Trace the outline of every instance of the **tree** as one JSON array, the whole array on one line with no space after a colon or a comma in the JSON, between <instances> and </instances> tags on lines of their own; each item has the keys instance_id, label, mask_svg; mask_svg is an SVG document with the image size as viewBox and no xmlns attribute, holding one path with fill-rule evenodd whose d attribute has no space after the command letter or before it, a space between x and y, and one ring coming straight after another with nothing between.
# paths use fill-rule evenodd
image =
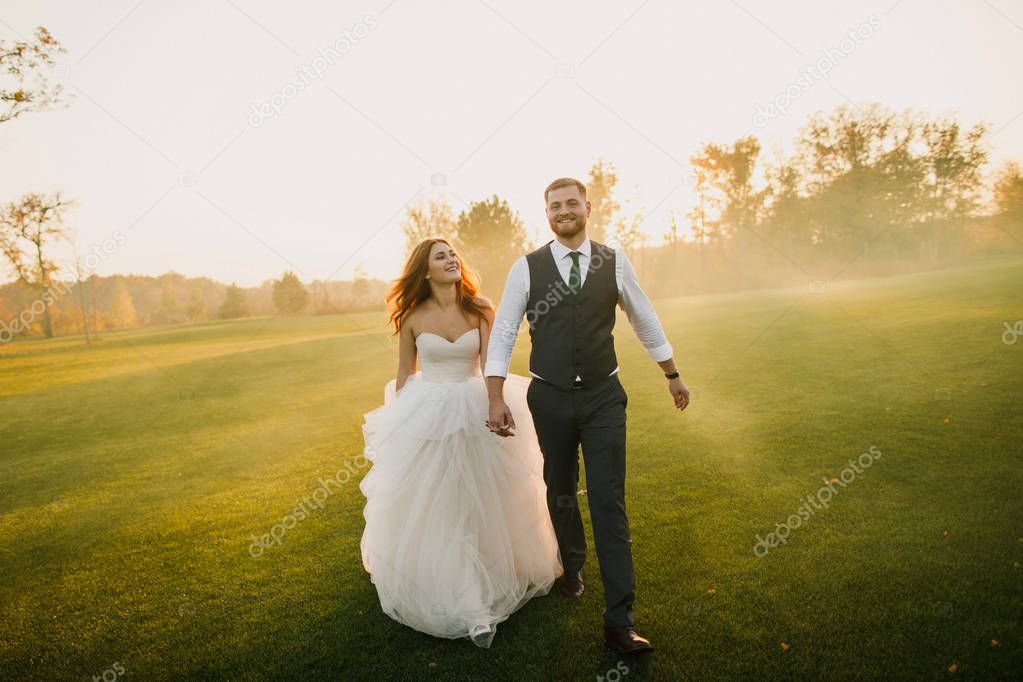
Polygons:
<instances>
[{"instance_id":1,"label":"tree","mask_svg":"<svg viewBox=\"0 0 1023 682\"><path fill-rule=\"evenodd\" d=\"M633 261L635 256L635 250L642 244L646 237L639 228L645 219L642 209L639 209L629 217L622 215L617 216L612 226L609 241L614 247L623 249Z\"/></svg>"},{"instance_id":2,"label":"tree","mask_svg":"<svg viewBox=\"0 0 1023 682\"><path fill-rule=\"evenodd\" d=\"M927 185L928 239L931 257L936 256L939 247L949 248L957 245L964 219L973 213L979 205L979 193L982 183L982 166L989 160L983 141L988 131L981 124L964 131L955 120L943 119L926 123L921 130L921 136L927 148L921 160L926 170L924 177Z\"/></svg>"},{"instance_id":3,"label":"tree","mask_svg":"<svg viewBox=\"0 0 1023 682\"><path fill-rule=\"evenodd\" d=\"M189 301L186 308L186 314L190 322L194 322L200 320L205 319L207 315L207 306L205 300L198 289L193 289L191 293Z\"/></svg>"},{"instance_id":4,"label":"tree","mask_svg":"<svg viewBox=\"0 0 1023 682\"><path fill-rule=\"evenodd\" d=\"M281 279L273 282L273 292L272 297L274 305L280 313L289 314L298 314L308 306L309 300L309 294L294 272L289 271L284 273Z\"/></svg>"},{"instance_id":5,"label":"tree","mask_svg":"<svg viewBox=\"0 0 1023 682\"><path fill-rule=\"evenodd\" d=\"M1002 222L1015 226L1023 225L1023 175L1019 164L1013 161L1009 161L1004 164L995 175L993 187L993 199L996 217Z\"/></svg>"},{"instance_id":6,"label":"tree","mask_svg":"<svg viewBox=\"0 0 1023 682\"><path fill-rule=\"evenodd\" d=\"M353 279L351 288L350 305L355 311L363 308L370 304L370 291L368 275L362 263L355 268L353 275Z\"/></svg>"},{"instance_id":7,"label":"tree","mask_svg":"<svg viewBox=\"0 0 1023 682\"><path fill-rule=\"evenodd\" d=\"M863 247L863 253L868 252L875 237L890 228L905 230L920 221L926 205L924 184L927 171L925 162L916 151L916 138L920 128L915 116L906 113L887 146L891 148L881 155L871 171L877 176L870 201L874 208L873 216L876 224ZM896 240L896 245L903 240Z\"/></svg>"},{"instance_id":8,"label":"tree","mask_svg":"<svg viewBox=\"0 0 1023 682\"><path fill-rule=\"evenodd\" d=\"M428 238L438 237L451 239L456 231L456 224L453 215L453 208L441 197L432 197L427 200L421 194L415 203L407 208L405 221L402 226L406 239L406 256L410 255L417 244Z\"/></svg>"},{"instance_id":9,"label":"tree","mask_svg":"<svg viewBox=\"0 0 1023 682\"><path fill-rule=\"evenodd\" d=\"M712 200L718 213L719 224L717 237L736 239L742 252L748 239L745 232L754 228L763 204L764 194L753 189L753 177L761 146L755 136L748 136L737 141L731 146L707 143L690 161L697 173L697 191L715 195ZM701 178L704 186L700 187Z\"/></svg>"},{"instance_id":10,"label":"tree","mask_svg":"<svg viewBox=\"0 0 1023 682\"><path fill-rule=\"evenodd\" d=\"M77 299L81 322L83 335L87 345L91 345L91 340L89 326L89 319L90 315L88 310L83 287L81 260L76 251L75 258L75 283L74 287L77 294Z\"/></svg>"},{"instance_id":11,"label":"tree","mask_svg":"<svg viewBox=\"0 0 1023 682\"><path fill-rule=\"evenodd\" d=\"M9 204L0 217L0 250L20 281L36 288L44 305L42 325L46 338L53 335L52 295L49 290L51 277L57 266L43 252L53 240L67 236L61 226L63 211L70 205L57 193L52 198L37 194L26 194L20 201ZM64 86L50 82L49 70L55 63L55 56L65 51L45 27L36 28L34 41L0 42L0 123L10 121L27 112L44 110L60 103Z\"/></svg>"},{"instance_id":12,"label":"tree","mask_svg":"<svg viewBox=\"0 0 1023 682\"><path fill-rule=\"evenodd\" d=\"M976 125L965 132L955 120L943 119L925 124L920 132L927 148L924 158L927 168L933 204L930 208L933 216L940 219L959 219L973 212L978 207L978 191L982 183L981 168L989 158L982 142L988 131L981 125Z\"/></svg>"},{"instance_id":13,"label":"tree","mask_svg":"<svg viewBox=\"0 0 1023 682\"><path fill-rule=\"evenodd\" d=\"M226 290L226 296L225 300L221 306L219 311L221 319L230 319L250 316L249 307L246 296L244 291L233 282Z\"/></svg>"},{"instance_id":14,"label":"tree","mask_svg":"<svg viewBox=\"0 0 1023 682\"><path fill-rule=\"evenodd\" d=\"M629 217L622 215L617 216L613 225L608 245L617 248L621 248L632 263L637 275L642 278L645 272L645 268L642 258L643 249L647 240L647 236L640 228L645 219L643 209L639 208Z\"/></svg>"},{"instance_id":15,"label":"tree","mask_svg":"<svg viewBox=\"0 0 1023 682\"><path fill-rule=\"evenodd\" d=\"M35 41L20 41L10 44L0 41L0 74L5 75L8 82L0 84L0 122L10 121L27 112L45 110L60 103L63 95L63 85L51 83L49 72L55 63L55 56L66 51L45 27L36 28Z\"/></svg>"},{"instance_id":16,"label":"tree","mask_svg":"<svg viewBox=\"0 0 1023 682\"><path fill-rule=\"evenodd\" d=\"M587 198L591 203L591 211L587 224L587 231L589 238L602 243L608 237L611 226L615 223L620 206L613 197L613 192L618 180L616 171L612 163L598 159L592 166L589 172L589 178L587 184Z\"/></svg>"},{"instance_id":17,"label":"tree","mask_svg":"<svg viewBox=\"0 0 1023 682\"><path fill-rule=\"evenodd\" d=\"M123 277L117 277L115 281L112 305L106 317L105 326L109 328L124 328L133 327L139 324L133 298L128 290Z\"/></svg>"},{"instance_id":18,"label":"tree","mask_svg":"<svg viewBox=\"0 0 1023 682\"><path fill-rule=\"evenodd\" d=\"M707 206L713 202L710 196L709 170L695 163L696 156L689 160L693 166L695 177L694 191L697 200L695 204L686 215L689 222L690 231L699 246L698 252L700 265L700 282L705 281L705 274L707 270L707 244L710 239L721 232L718 223L713 220L708 220Z\"/></svg>"},{"instance_id":19,"label":"tree","mask_svg":"<svg viewBox=\"0 0 1023 682\"><path fill-rule=\"evenodd\" d=\"M867 253L879 235L891 228L901 228L902 235L893 232L895 246L908 244L905 235L911 235L936 258L940 249L950 253L963 237L964 218L976 211L983 167L988 158L983 142L987 129L979 124L967 129L948 117L931 120L911 111L897 114L877 103L856 107L840 106L828 114L818 113L802 128L796 142L798 151L792 163L800 180L799 194L805 198L806 220L811 224L814 242L823 245L829 256L845 259Z\"/></svg>"},{"instance_id":20,"label":"tree","mask_svg":"<svg viewBox=\"0 0 1023 682\"><path fill-rule=\"evenodd\" d=\"M669 225L667 231L662 235L663 243L667 246L674 252L677 246L682 240L679 230L679 225L677 216L674 210L671 210L669 214Z\"/></svg>"},{"instance_id":21,"label":"tree","mask_svg":"<svg viewBox=\"0 0 1023 682\"><path fill-rule=\"evenodd\" d=\"M327 280L313 279L306 289L309 295L309 300L312 307L312 313L315 315L324 315L338 313L338 309L332 301L330 297L330 284Z\"/></svg>"},{"instance_id":22,"label":"tree","mask_svg":"<svg viewBox=\"0 0 1023 682\"><path fill-rule=\"evenodd\" d=\"M900 125L893 113L882 105L875 104L862 107L839 106L827 114L819 112L810 118L797 137L796 163L799 177L806 182L808 216L816 241L822 244L830 257L854 253L864 246L891 221L884 211L890 204L883 200L887 191L884 174L879 173L879 164L889 151L912 137L913 123L907 119Z\"/></svg>"},{"instance_id":23,"label":"tree","mask_svg":"<svg viewBox=\"0 0 1023 682\"><path fill-rule=\"evenodd\" d=\"M53 299L50 289L58 265L49 254L54 243L67 238L68 232L63 223L64 213L73 205L58 193L51 196L34 193L24 195L20 200L7 204L0 212L0 249L17 279L36 290L44 304L43 321L43 331L47 339L53 335L51 307Z\"/></svg>"},{"instance_id":24,"label":"tree","mask_svg":"<svg viewBox=\"0 0 1023 682\"><path fill-rule=\"evenodd\" d=\"M152 321L159 323L175 323L181 321L181 312L177 294L177 287L184 279L181 275L171 272L159 277L160 287L160 306L152 315Z\"/></svg>"},{"instance_id":25,"label":"tree","mask_svg":"<svg viewBox=\"0 0 1023 682\"><path fill-rule=\"evenodd\" d=\"M798 169L790 163L782 162L767 169L768 186L766 192L766 203L761 234L771 244L789 257L800 260L800 254L809 252L813 244L809 221L806 214L806 199L800 195L799 189L801 181Z\"/></svg>"},{"instance_id":26,"label":"tree","mask_svg":"<svg viewBox=\"0 0 1023 682\"><path fill-rule=\"evenodd\" d=\"M463 258L479 275L491 298L499 298L506 275L513 262L527 250L529 245L527 236L521 217L504 201L494 194L490 199L472 203L468 209L459 214L456 224L455 246Z\"/></svg>"}]
</instances>

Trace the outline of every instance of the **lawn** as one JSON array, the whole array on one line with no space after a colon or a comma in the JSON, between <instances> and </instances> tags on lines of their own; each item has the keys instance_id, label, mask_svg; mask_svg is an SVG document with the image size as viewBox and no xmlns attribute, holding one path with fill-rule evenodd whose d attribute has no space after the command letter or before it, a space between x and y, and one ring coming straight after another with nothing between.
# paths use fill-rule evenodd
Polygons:
<instances>
[{"instance_id":1,"label":"lawn","mask_svg":"<svg viewBox=\"0 0 1023 682\"><path fill-rule=\"evenodd\" d=\"M655 300L694 401L682 416L674 411L663 380L621 315L617 337L622 380L630 396L628 502L637 577L637 627L659 650L641 660L615 655L600 643L602 599L596 556L590 549L587 591L579 602L553 594L534 600L501 626L490 650L421 635L383 616L359 554L363 501L359 488L362 414L379 405L396 365L396 347L379 314L246 320L106 333L89 348L79 338L15 342L0 349L0 668L7 679L139 679L609 679L1015 678L1023 672L1023 343L1003 343L1004 323L1023 319L1023 259L996 258L949 270L829 284L823 294L800 288ZM276 544L255 551L253 543L346 466L353 473ZM790 519L828 480L837 493L797 525ZM786 540L758 556L754 544L780 527L789 525ZM525 375L528 338L522 335L511 369ZM849 459L879 452L848 481Z\"/></svg>"}]
</instances>

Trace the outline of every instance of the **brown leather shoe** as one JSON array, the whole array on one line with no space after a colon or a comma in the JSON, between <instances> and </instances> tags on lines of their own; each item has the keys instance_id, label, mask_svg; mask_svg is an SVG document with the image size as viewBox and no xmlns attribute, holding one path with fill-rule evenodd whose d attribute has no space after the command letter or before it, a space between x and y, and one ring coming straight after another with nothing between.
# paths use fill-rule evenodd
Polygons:
<instances>
[{"instance_id":1,"label":"brown leather shoe","mask_svg":"<svg viewBox=\"0 0 1023 682\"><path fill-rule=\"evenodd\" d=\"M563 595L569 598L578 598L584 593L583 571L582 570L572 573L566 573L558 584L560 590Z\"/></svg>"},{"instance_id":2,"label":"brown leather shoe","mask_svg":"<svg viewBox=\"0 0 1023 682\"><path fill-rule=\"evenodd\" d=\"M605 643L610 647L623 654L631 654L648 653L655 650L648 640L638 635L634 629L630 627L615 627L605 626Z\"/></svg>"}]
</instances>

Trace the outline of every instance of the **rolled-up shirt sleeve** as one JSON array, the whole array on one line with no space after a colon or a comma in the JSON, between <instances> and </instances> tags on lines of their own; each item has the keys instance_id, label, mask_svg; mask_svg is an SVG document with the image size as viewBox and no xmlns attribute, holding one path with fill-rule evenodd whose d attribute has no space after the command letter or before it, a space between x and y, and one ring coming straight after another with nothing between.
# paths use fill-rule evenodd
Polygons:
<instances>
[{"instance_id":1,"label":"rolled-up shirt sleeve","mask_svg":"<svg viewBox=\"0 0 1023 682\"><path fill-rule=\"evenodd\" d=\"M621 275L619 305L625 312L629 321L641 343L655 362L661 362L673 358L673 348L667 339L657 315L651 303L639 284L638 279L631 263L622 249L616 249L616 262L620 263Z\"/></svg>"},{"instance_id":2,"label":"rolled-up shirt sleeve","mask_svg":"<svg viewBox=\"0 0 1023 682\"><path fill-rule=\"evenodd\" d=\"M490 336L487 348L487 360L483 376L496 376L507 377L511 357L518 334L519 327L525 314L528 301L529 277L528 266L525 257L520 257L513 265L509 272Z\"/></svg>"}]
</instances>

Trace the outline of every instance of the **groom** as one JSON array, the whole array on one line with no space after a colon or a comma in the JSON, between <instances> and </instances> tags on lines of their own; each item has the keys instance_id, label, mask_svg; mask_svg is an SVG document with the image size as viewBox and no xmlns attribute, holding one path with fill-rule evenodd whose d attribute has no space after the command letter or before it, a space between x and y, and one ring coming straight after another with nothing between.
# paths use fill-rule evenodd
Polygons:
<instances>
[{"instance_id":1,"label":"groom","mask_svg":"<svg viewBox=\"0 0 1023 682\"><path fill-rule=\"evenodd\" d=\"M582 445L591 518L605 597L605 642L620 653L642 653L654 650L649 641L634 631L634 577L629 528L625 507L626 393L617 376L619 370L612 334L618 305L622 307L642 345L663 370L676 408L685 410L690 394L674 363L672 349L624 251L588 240L586 226L591 209L583 183L569 177L552 181L544 192L548 221L556 239L517 260L510 270L489 343L485 372L490 404L488 426L500 436L511 436L516 423L503 397L503 387L521 319L527 317L531 336L530 385L526 396L544 460L547 502L565 573L558 587L568 597L582 596L586 541L576 493L579 475L578 448Z\"/></svg>"}]
</instances>

